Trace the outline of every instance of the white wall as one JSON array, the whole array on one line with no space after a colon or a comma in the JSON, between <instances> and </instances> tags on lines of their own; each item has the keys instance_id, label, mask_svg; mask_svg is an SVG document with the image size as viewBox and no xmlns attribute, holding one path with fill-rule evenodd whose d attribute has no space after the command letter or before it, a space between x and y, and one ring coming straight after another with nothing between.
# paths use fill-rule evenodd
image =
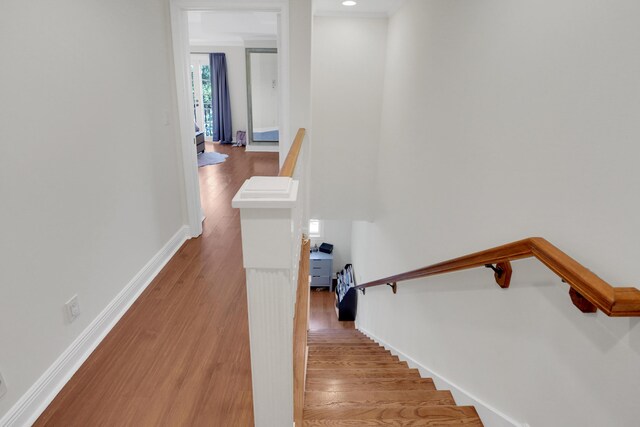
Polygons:
<instances>
[{"instance_id":1,"label":"white wall","mask_svg":"<svg viewBox=\"0 0 640 427\"><path fill-rule=\"evenodd\" d=\"M285 21L282 26L282 31L288 33L287 37L288 45L283 46L283 37L280 37L279 53L286 52L279 57L283 64L280 82L289 82L288 87L283 87L282 96L289 99L288 106L283 105L280 109L283 118L288 118L288 129L281 129L279 147L279 161L281 167L286 157L294 138L299 128L304 128L308 130L306 142L310 144L312 139L311 120L311 91L310 86L311 64L312 4L312 0L288 0L288 26Z\"/></svg>"},{"instance_id":2,"label":"white wall","mask_svg":"<svg viewBox=\"0 0 640 427\"><path fill-rule=\"evenodd\" d=\"M210 53L214 52L221 53L225 53L227 64L227 74L229 87L231 107L233 135L234 141L236 131L241 130L247 131L248 116L247 109L246 67L245 47L241 46L191 46L191 52L204 53Z\"/></svg>"},{"instance_id":3,"label":"white wall","mask_svg":"<svg viewBox=\"0 0 640 427\"><path fill-rule=\"evenodd\" d=\"M10 0L0 5L0 53L3 65L0 69L0 224L0 369L8 385L8 394L0 399L0 418L178 230L185 221L182 210L185 205L178 145L177 117L167 0L26 2ZM79 297L82 313L73 325L64 323L63 304L76 293Z\"/></svg>"},{"instance_id":4,"label":"white wall","mask_svg":"<svg viewBox=\"0 0 640 427\"><path fill-rule=\"evenodd\" d=\"M336 272L341 270L346 264L351 263L351 254L352 222L345 220L323 220L323 235L319 238L311 238L311 246L317 244L318 246L324 242L334 244L333 257L333 273L334 278Z\"/></svg>"},{"instance_id":5,"label":"white wall","mask_svg":"<svg viewBox=\"0 0 640 427\"><path fill-rule=\"evenodd\" d=\"M314 17L312 60L312 117L314 138L311 149L312 169L312 190L311 217L342 219L371 219L373 191L372 183L375 179L375 168L380 138L380 123L382 111L382 94L386 45L387 18L376 18Z\"/></svg>"},{"instance_id":6,"label":"white wall","mask_svg":"<svg viewBox=\"0 0 640 427\"><path fill-rule=\"evenodd\" d=\"M640 144L639 25L640 3L630 0L610 2L576 0L525 2L484 1L468 2L414 0L407 3L391 20L389 30L374 223L356 222L353 229L353 261L359 281L379 278L529 236L544 236L607 280L616 285L637 284L640 277L640 204L638 200ZM478 269L400 284L395 297L386 286L372 289L359 299L358 324L514 419L535 426L636 426L640 417L637 394L640 389L640 320L581 314L569 301L568 287L536 261L516 261L511 289L499 290L488 270Z\"/></svg>"}]
</instances>

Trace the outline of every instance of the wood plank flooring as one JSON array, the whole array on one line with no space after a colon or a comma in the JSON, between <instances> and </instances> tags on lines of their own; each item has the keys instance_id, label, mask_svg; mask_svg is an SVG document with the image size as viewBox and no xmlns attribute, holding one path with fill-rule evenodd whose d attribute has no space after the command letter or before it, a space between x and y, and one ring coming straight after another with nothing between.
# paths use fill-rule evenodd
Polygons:
<instances>
[{"instance_id":1,"label":"wood plank flooring","mask_svg":"<svg viewBox=\"0 0 640 427\"><path fill-rule=\"evenodd\" d=\"M312 289L310 296L310 302L311 310L309 322L309 329L311 330L324 329L355 329L355 322L338 321L338 320L335 310L335 295L333 292L329 292L326 288L319 288L318 290Z\"/></svg>"},{"instance_id":2,"label":"wood plank flooring","mask_svg":"<svg viewBox=\"0 0 640 427\"><path fill-rule=\"evenodd\" d=\"M187 241L58 395L37 421L36 426L251 426L253 422L250 361L244 272L242 265L239 212L231 207L230 201L246 178L255 175L276 175L278 171L277 153L245 153L244 148L208 144L206 149L230 154L226 162L199 169L202 203L206 218L202 237Z\"/></svg>"}]
</instances>

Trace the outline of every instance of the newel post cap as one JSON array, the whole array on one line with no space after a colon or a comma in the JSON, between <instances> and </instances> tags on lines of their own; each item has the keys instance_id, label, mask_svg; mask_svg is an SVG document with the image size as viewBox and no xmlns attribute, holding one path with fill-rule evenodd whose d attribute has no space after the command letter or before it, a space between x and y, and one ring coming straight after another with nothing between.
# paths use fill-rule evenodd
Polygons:
<instances>
[{"instance_id":1,"label":"newel post cap","mask_svg":"<svg viewBox=\"0 0 640 427\"><path fill-rule=\"evenodd\" d=\"M288 177L252 177L246 181L232 200L232 207L240 209L243 256L243 263L245 268L280 269L290 269L295 256L294 245L295 217L294 213L298 202L298 182Z\"/></svg>"},{"instance_id":2,"label":"newel post cap","mask_svg":"<svg viewBox=\"0 0 640 427\"><path fill-rule=\"evenodd\" d=\"M232 207L237 208L263 208L272 209L293 208L297 202L298 186L298 182L289 177L268 177L254 176L244 182L244 183L232 200Z\"/></svg>"}]
</instances>

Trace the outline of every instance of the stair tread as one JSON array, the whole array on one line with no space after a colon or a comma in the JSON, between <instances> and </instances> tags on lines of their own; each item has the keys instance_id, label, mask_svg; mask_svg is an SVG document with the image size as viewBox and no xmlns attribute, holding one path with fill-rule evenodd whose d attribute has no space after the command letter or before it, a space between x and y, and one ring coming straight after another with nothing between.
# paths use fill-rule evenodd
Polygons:
<instances>
[{"instance_id":1,"label":"stair tread","mask_svg":"<svg viewBox=\"0 0 640 427\"><path fill-rule=\"evenodd\" d=\"M359 407L364 405L392 407L417 406L452 405L456 404L450 391L446 390L405 390L403 391L371 391L365 394L360 391L335 392L327 391L309 391L305 393L305 408L320 408L346 406L355 406Z\"/></svg>"},{"instance_id":2,"label":"stair tread","mask_svg":"<svg viewBox=\"0 0 640 427\"><path fill-rule=\"evenodd\" d=\"M309 354L309 360L320 361L359 361L371 361L375 360L382 361L399 361L399 358L390 354L385 353L375 354L355 354L357 355L349 354L328 354L330 355L323 354L319 355L314 353L315 354Z\"/></svg>"},{"instance_id":3,"label":"stair tread","mask_svg":"<svg viewBox=\"0 0 640 427\"><path fill-rule=\"evenodd\" d=\"M351 337L368 338L366 335L358 333L308 333L307 336L310 337L331 338L340 338L342 337L347 338Z\"/></svg>"},{"instance_id":4,"label":"stair tread","mask_svg":"<svg viewBox=\"0 0 640 427\"><path fill-rule=\"evenodd\" d=\"M365 338L370 339L366 335L353 333L334 334L316 333L308 333L307 336L311 338L321 338L325 339L332 338L344 338L342 339L351 338Z\"/></svg>"},{"instance_id":5,"label":"stair tread","mask_svg":"<svg viewBox=\"0 0 640 427\"><path fill-rule=\"evenodd\" d=\"M330 338L323 339L317 338L313 338L309 337L307 341L308 345L323 344L337 344L341 345L350 344L370 344L378 346L380 345L370 339L360 338L346 338L342 339Z\"/></svg>"},{"instance_id":6,"label":"stair tread","mask_svg":"<svg viewBox=\"0 0 640 427\"><path fill-rule=\"evenodd\" d=\"M432 379L428 378L357 378L341 379L319 378L311 378L307 380L306 390L311 391L342 392L357 391L364 392L390 390L435 390L435 386Z\"/></svg>"},{"instance_id":7,"label":"stair tread","mask_svg":"<svg viewBox=\"0 0 640 427\"><path fill-rule=\"evenodd\" d=\"M320 347L324 346L331 347L338 347L342 346L347 347L363 347L378 348L382 346L374 342L355 342L353 341L345 342L327 341L325 342L309 342L306 344L310 347Z\"/></svg>"},{"instance_id":8,"label":"stair tread","mask_svg":"<svg viewBox=\"0 0 640 427\"><path fill-rule=\"evenodd\" d=\"M350 402L362 405L368 402L383 403L392 403L396 405L400 405L404 402L417 401L427 401L432 398L434 392L438 392L451 393L446 390L414 390L392 391L379 391L374 390L364 393L360 391L332 392L312 391L305 392L305 407L323 404L336 404Z\"/></svg>"},{"instance_id":9,"label":"stair tread","mask_svg":"<svg viewBox=\"0 0 640 427\"><path fill-rule=\"evenodd\" d=\"M474 407L470 406L441 405L427 406L383 407L372 405L362 405L360 406L351 406L331 408L314 408L305 409L304 414L304 420L342 420L347 419L370 420L395 419L408 419L406 420L428 418L433 421L448 421L467 422L480 420Z\"/></svg>"},{"instance_id":10,"label":"stair tread","mask_svg":"<svg viewBox=\"0 0 640 427\"><path fill-rule=\"evenodd\" d=\"M418 370L409 368L407 362L402 362L388 350L357 330L315 330L308 333L308 355L303 425L308 427L373 426L383 425L400 426L423 426L436 427L457 426L482 427L482 422L473 406L457 406L449 390L438 391L431 378L421 378Z\"/></svg>"},{"instance_id":11,"label":"stair tread","mask_svg":"<svg viewBox=\"0 0 640 427\"><path fill-rule=\"evenodd\" d=\"M320 361L308 360L308 369L354 369L371 368L375 369L392 368L399 369L408 367L407 362L390 362L368 361Z\"/></svg>"},{"instance_id":12,"label":"stair tread","mask_svg":"<svg viewBox=\"0 0 640 427\"><path fill-rule=\"evenodd\" d=\"M426 418L420 419L373 419L367 420L353 419L331 420L307 420L303 421L303 427L362 427L383 426L406 427L449 427L454 426L477 427L484 427L479 418L467 420L434 420Z\"/></svg>"},{"instance_id":13,"label":"stair tread","mask_svg":"<svg viewBox=\"0 0 640 427\"><path fill-rule=\"evenodd\" d=\"M309 331L307 335L320 336L357 336L366 337L368 336L358 331L352 330L336 330L334 331L330 330L328 331Z\"/></svg>"},{"instance_id":14,"label":"stair tread","mask_svg":"<svg viewBox=\"0 0 640 427\"><path fill-rule=\"evenodd\" d=\"M349 353L378 353L389 354L390 352L384 348L379 346L377 347L364 348L360 347L355 347L351 348L346 346L339 346L335 347L327 346L318 346L316 347L309 347L309 352L316 354Z\"/></svg>"},{"instance_id":15,"label":"stair tread","mask_svg":"<svg viewBox=\"0 0 640 427\"><path fill-rule=\"evenodd\" d=\"M371 345L353 344L355 345L347 344L334 343L330 344L315 344L307 343L309 349L315 351L334 351L357 350L363 351L372 350L377 350L388 351L384 347L377 345Z\"/></svg>"},{"instance_id":16,"label":"stair tread","mask_svg":"<svg viewBox=\"0 0 640 427\"><path fill-rule=\"evenodd\" d=\"M307 371L307 378L334 378L338 379L345 378L420 378L419 370L415 369L402 368L386 368L380 369L370 368L334 371L327 369L317 369L309 368Z\"/></svg>"}]
</instances>

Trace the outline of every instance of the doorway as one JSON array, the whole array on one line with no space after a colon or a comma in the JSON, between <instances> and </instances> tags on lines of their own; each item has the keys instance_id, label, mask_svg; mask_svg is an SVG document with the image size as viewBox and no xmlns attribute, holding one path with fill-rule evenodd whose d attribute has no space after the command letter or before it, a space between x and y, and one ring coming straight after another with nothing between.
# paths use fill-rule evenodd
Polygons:
<instances>
[{"instance_id":1,"label":"doorway","mask_svg":"<svg viewBox=\"0 0 640 427\"><path fill-rule=\"evenodd\" d=\"M198 113L194 96L196 92L194 84L192 88L191 67L191 52L208 53L203 48L207 45L196 43L190 36L190 27L194 22L189 12L205 12L219 14L232 12L255 13L258 18L264 13L274 13L277 17L277 34L276 43L279 57L278 68L280 79L278 87L280 120L279 139L283 141L289 141L290 78L289 67L289 2L281 0L266 0L262 2L240 2L236 0L212 0L206 4L197 0L170 0L171 27L176 83L176 90L180 124L180 145L183 162L187 217L191 236L196 237L202 233L202 215L197 157L194 145L194 116L197 120ZM220 30L227 28L237 36L245 36L247 32L240 32L227 21L216 27ZM249 144L246 151L280 151L283 147L255 147ZM200 119L206 125L207 112L203 104ZM261 34L256 34L251 43L262 44ZM198 100L201 105L205 99L203 94ZM243 44L235 45L244 50ZM211 51L219 51L217 46Z\"/></svg>"}]
</instances>

